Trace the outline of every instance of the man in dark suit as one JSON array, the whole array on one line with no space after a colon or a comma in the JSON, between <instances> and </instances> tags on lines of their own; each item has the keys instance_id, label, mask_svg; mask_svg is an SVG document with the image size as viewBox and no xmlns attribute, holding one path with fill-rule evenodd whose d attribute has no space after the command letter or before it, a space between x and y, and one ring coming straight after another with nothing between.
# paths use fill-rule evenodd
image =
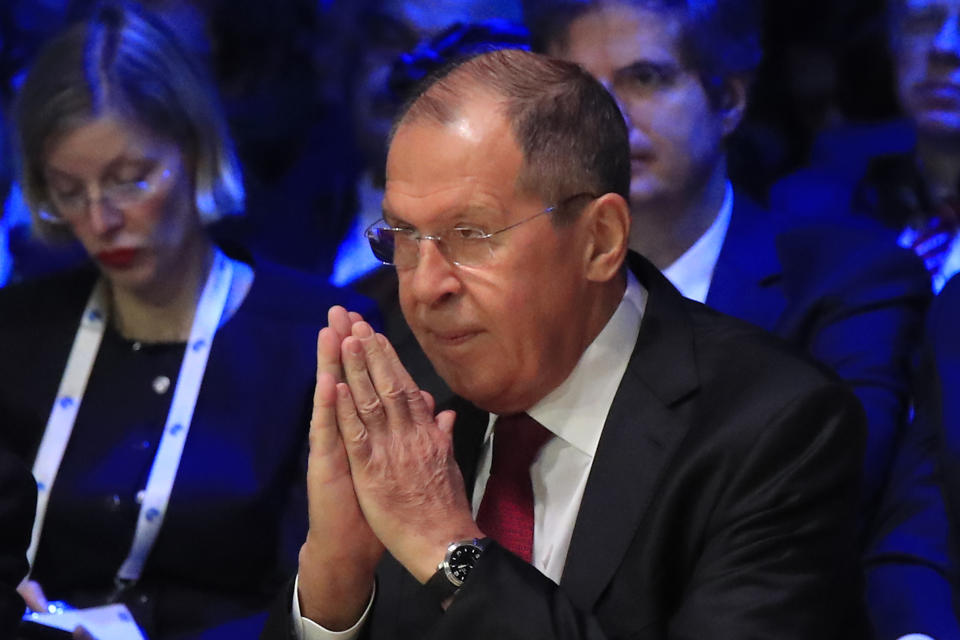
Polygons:
<instances>
[{"instance_id":1,"label":"man in dark suit","mask_svg":"<svg viewBox=\"0 0 960 640\"><path fill-rule=\"evenodd\" d=\"M960 39L956 27L960 6L958 0L891 0L885 3L886 41L890 62L890 93L896 95L903 119L876 125L859 122L841 122L837 130L848 135L823 138L820 148L831 153L813 155L810 165L782 178L770 190L770 199L779 210L797 212L815 208L832 210L841 216L853 214L871 218L888 228L898 244L917 253L929 271L934 292L939 292L952 275L960 271L960 89Z\"/></svg>"},{"instance_id":2,"label":"man in dark suit","mask_svg":"<svg viewBox=\"0 0 960 640\"><path fill-rule=\"evenodd\" d=\"M685 296L778 334L834 370L851 385L867 412L869 431L865 460L861 520L866 524L872 515L894 453L895 437L909 406L907 357L916 343L930 287L920 263L869 222L845 224L823 220L790 220L763 210L731 187L727 175L727 142L746 111L750 76L761 59L758 13L755 0L708 0L704 2L632 0L571 0L532 18L535 47L584 66L615 95L628 123L631 157L630 205L634 222L629 247L650 259Z\"/></svg>"},{"instance_id":3,"label":"man in dark suit","mask_svg":"<svg viewBox=\"0 0 960 640\"><path fill-rule=\"evenodd\" d=\"M28 571L26 552L29 545L36 501L36 485L30 472L18 459L4 449L0 449L0 638L13 638L25 608L24 601L17 592L17 587Z\"/></svg>"},{"instance_id":4,"label":"man in dark suit","mask_svg":"<svg viewBox=\"0 0 960 640\"><path fill-rule=\"evenodd\" d=\"M956 330L960 319L960 277L954 276L935 299L928 318L926 337L918 366L916 418L904 434L867 553L867 592L877 631L877 640L888 640L919 631L936 640L960 637L960 628L956 612L960 610L960 598L956 592L957 576L957 555L960 550L960 421L960 343Z\"/></svg>"},{"instance_id":5,"label":"man in dark suit","mask_svg":"<svg viewBox=\"0 0 960 640\"><path fill-rule=\"evenodd\" d=\"M960 394L960 339L957 335L957 327L960 320L960 276L954 276L937 297L928 319L924 365L919 381L918 404L916 430L928 448L933 443L935 468L941 474L943 497L950 526L947 548L951 559L948 576L953 586L953 609L955 617L960 610L960 595L957 591L957 564L960 557ZM925 543L920 554L930 562L920 563L939 568L945 566L939 561L940 555L931 555ZM928 542L934 540L944 531L943 527L923 530L923 539ZM936 515L936 504L931 500L925 512ZM960 637L957 625L952 630ZM920 551L918 544L914 551Z\"/></svg>"},{"instance_id":6,"label":"man in dark suit","mask_svg":"<svg viewBox=\"0 0 960 640\"><path fill-rule=\"evenodd\" d=\"M851 393L818 368L794 356L773 336L681 297L648 261L633 254L627 267L629 162L626 132L617 105L603 87L576 65L520 51L498 51L478 56L434 78L398 121L389 151L383 224L370 237L377 256L396 265L403 313L438 372L463 401L434 417L432 401L415 386L389 344L357 316L336 308L318 338L318 372L309 461L310 531L301 551L298 578L263 637L325 637L332 630L373 638L789 638L861 637L863 621L856 567L855 513L864 431L863 413Z\"/></svg>"}]
</instances>

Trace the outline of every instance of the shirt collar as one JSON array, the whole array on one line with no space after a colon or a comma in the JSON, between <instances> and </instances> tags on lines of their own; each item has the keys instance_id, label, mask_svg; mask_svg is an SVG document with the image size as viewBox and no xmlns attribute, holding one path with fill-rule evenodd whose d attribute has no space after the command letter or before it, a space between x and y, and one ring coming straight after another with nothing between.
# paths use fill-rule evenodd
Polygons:
<instances>
[{"instance_id":1,"label":"shirt collar","mask_svg":"<svg viewBox=\"0 0 960 640\"><path fill-rule=\"evenodd\" d=\"M726 184L724 199L716 217L707 230L688 250L662 272L685 297L701 302L705 302L712 278L729 225L732 213L734 195L729 180Z\"/></svg>"},{"instance_id":2,"label":"shirt collar","mask_svg":"<svg viewBox=\"0 0 960 640\"><path fill-rule=\"evenodd\" d=\"M628 269L626 287L623 298L609 321L585 351L567 379L527 411L529 415L555 435L590 456L595 454L606 418L629 362L637 337L647 298L647 291ZM489 439L492 425L497 416L491 413L487 434Z\"/></svg>"}]
</instances>

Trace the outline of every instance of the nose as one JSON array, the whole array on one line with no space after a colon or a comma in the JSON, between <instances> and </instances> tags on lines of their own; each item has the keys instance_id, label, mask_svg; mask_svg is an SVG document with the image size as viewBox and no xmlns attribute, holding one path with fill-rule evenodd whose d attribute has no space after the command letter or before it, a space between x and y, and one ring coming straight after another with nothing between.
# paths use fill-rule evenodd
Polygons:
<instances>
[{"instance_id":1,"label":"nose","mask_svg":"<svg viewBox=\"0 0 960 640\"><path fill-rule=\"evenodd\" d=\"M960 60L960 9L955 9L950 11L948 15L944 20L933 41L932 53L939 58L948 58L955 61Z\"/></svg>"},{"instance_id":2,"label":"nose","mask_svg":"<svg viewBox=\"0 0 960 640\"><path fill-rule=\"evenodd\" d=\"M407 283L403 277L400 282L401 287L407 285L411 288L411 292L418 303L430 306L441 304L455 296L460 292L462 285L457 272L457 267L447 258L442 253L435 240L421 239L419 246L419 259L417 265L413 268Z\"/></svg>"},{"instance_id":3,"label":"nose","mask_svg":"<svg viewBox=\"0 0 960 640\"><path fill-rule=\"evenodd\" d=\"M122 212L101 195L97 197L91 197L89 201L88 218L91 229L96 235L106 235L121 227L123 222L123 216Z\"/></svg>"}]
</instances>

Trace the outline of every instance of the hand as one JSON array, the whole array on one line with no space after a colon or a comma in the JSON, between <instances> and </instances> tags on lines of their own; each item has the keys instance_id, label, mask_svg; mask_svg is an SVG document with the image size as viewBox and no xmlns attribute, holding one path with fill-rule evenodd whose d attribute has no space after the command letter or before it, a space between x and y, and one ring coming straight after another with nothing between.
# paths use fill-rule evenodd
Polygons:
<instances>
[{"instance_id":1,"label":"hand","mask_svg":"<svg viewBox=\"0 0 960 640\"><path fill-rule=\"evenodd\" d=\"M26 578L17 586L17 591L31 611L43 613L48 612L48 601L39 583Z\"/></svg>"},{"instance_id":2,"label":"hand","mask_svg":"<svg viewBox=\"0 0 960 640\"><path fill-rule=\"evenodd\" d=\"M434 417L432 398L420 391L384 336L375 334L366 322L355 322L352 327L352 336L342 341L341 354L346 381L336 385L336 417L348 457L355 491L364 515L372 530L396 558L421 582L426 582L435 571L450 541L483 536L473 520L461 473L453 456L452 433L455 416L450 410Z\"/></svg>"},{"instance_id":3,"label":"hand","mask_svg":"<svg viewBox=\"0 0 960 640\"><path fill-rule=\"evenodd\" d=\"M74 640L97 640L88 630L81 626L77 626L73 632L73 636Z\"/></svg>"},{"instance_id":4,"label":"hand","mask_svg":"<svg viewBox=\"0 0 960 640\"><path fill-rule=\"evenodd\" d=\"M352 325L363 320L358 314L351 314L341 307L334 307L329 310L328 326L319 332L317 344L317 377L309 436L310 444L307 475L309 530L306 541L300 551L299 574L299 596L302 615L333 631L350 628L360 617L372 591L375 567L384 549L366 522L358 504L345 450L337 427L336 408L336 384L343 379L340 357L341 343L350 334Z\"/></svg>"}]
</instances>

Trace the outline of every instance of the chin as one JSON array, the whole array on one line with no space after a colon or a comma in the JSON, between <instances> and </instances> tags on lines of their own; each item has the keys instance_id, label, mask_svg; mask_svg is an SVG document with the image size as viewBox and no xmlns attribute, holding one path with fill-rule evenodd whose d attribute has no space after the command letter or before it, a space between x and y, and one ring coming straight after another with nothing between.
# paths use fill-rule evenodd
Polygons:
<instances>
[{"instance_id":1,"label":"chin","mask_svg":"<svg viewBox=\"0 0 960 640\"><path fill-rule=\"evenodd\" d=\"M489 411L497 412L498 401L502 401L503 391L503 386L498 384L482 375L475 375L476 366L468 368L451 366L449 362L445 366L436 366L438 373L448 385L455 394L482 409Z\"/></svg>"},{"instance_id":2,"label":"chin","mask_svg":"<svg viewBox=\"0 0 960 640\"><path fill-rule=\"evenodd\" d=\"M633 177L630 186L630 204L633 206L641 206L653 204L663 200L667 193L660 181L651 176Z\"/></svg>"},{"instance_id":3,"label":"chin","mask_svg":"<svg viewBox=\"0 0 960 640\"><path fill-rule=\"evenodd\" d=\"M154 284L154 274L144 265L139 265L136 267L121 270L101 269L101 271L112 286L134 292L143 293L149 292Z\"/></svg>"}]
</instances>

